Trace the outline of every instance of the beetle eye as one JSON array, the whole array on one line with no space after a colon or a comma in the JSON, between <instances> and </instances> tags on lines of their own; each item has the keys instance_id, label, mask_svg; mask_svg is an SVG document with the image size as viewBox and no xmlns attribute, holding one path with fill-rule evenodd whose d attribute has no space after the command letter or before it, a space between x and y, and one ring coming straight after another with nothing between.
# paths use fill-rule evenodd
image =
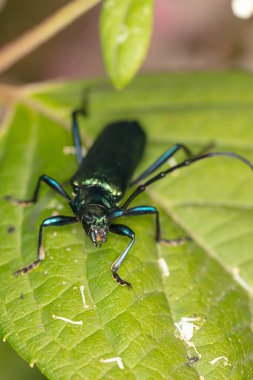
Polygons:
<instances>
[{"instance_id":1,"label":"beetle eye","mask_svg":"<svg viewBox=\"0 0 253 380\"><path fill-rule=\"evenodd\" d=\"M83 218L84 219L86 223L91 224L92 220L93 220L93 216L92 215L88 213L84 213Z\"/></svg>"}]
</instances>

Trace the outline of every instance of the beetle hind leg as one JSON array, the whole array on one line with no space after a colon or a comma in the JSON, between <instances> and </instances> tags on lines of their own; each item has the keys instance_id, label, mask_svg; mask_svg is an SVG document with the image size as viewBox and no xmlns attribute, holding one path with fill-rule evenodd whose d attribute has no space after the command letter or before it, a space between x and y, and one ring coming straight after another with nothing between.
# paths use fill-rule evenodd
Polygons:
<instances>
[{"instance_id":1,"label":"beetle hind leg","mask_svg":"<svg viewBox=\"0 0 253 380\"><path fill-rule=\"evenodd\" d=\"M167 239L161 238L158 240L156 240L160 243L164 244L168 246L173 246L184 245L187 241L191 241L191 238L187 236L183 237L180 237L176 239Z\"/></svg>"}]
</instances>

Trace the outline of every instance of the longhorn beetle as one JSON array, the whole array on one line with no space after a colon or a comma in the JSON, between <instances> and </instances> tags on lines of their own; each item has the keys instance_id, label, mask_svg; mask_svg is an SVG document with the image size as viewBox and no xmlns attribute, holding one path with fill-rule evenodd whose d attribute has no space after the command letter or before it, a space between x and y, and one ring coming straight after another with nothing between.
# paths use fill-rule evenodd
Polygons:
<instances>
[{"instance_id":1,"label":"longhorn beetle","mask_svg":"<svg viewBox=\"0 0 253 380\"><path fill-rule=\"evenodd\" d=\"M245 158L233 152L209 152L193 156L188 148L182 144L175 144L164 153L136 179L132 180L133 174L143 154L146 142L146 136L140 124L136 121L117 121L106 126L90 148L86 156L82 157L81 143L77 119L79 114L85 115L84 110L77 110L72 113L72 130L74 145L79 166L76 172L70 180L75 197L71 198L56 180L46 175L40 175L33 196L30 200L19 200L8 197L14 204L27 205L37 202L41 183L44 182L67 201L75 216L66 216L62 215L49 217L40 224L38 240L38 250L37 259L30 264L16 271L15 275L27 273L36 268L45 257L42 235L45 227L66 225L78 222L82 223L84 230L96 247L106 242L109 231L115 234L128 237L130 242L122 253L113 263L111 267L113 278L121 285L131 286L131 284L120 277L118 271L127 254L135 240L135 232L123 224L115 224L114 220L128 216L139 216L153 213L155 217L155 238L157 242L163 242L167 244L174 245L182 243L188 238L172 240L163 239L161 235L159 217L159 213L156 207L145 205L130 207L131 202L151 185L174 171L204 159L219 156L225 156L237 159L241 161L253 170L253 165ZM179 150L183 150L189 158L153 176L144 182L142 181L152 174ZM128 198L121 205L120 203L127 189L139 184Z\"/></svg>"}]
</instances>

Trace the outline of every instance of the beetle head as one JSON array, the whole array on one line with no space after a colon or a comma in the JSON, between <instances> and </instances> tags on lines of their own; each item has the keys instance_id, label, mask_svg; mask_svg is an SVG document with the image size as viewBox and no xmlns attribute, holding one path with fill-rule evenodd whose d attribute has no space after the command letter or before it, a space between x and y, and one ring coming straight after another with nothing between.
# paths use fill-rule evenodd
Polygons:
<instances>
[{"instance_id":1,"label":"beetle head","mask_svg":"<svg viewBox=\"0 0 253 380\"><path fill-rule=\"evenodd\" d=\"M82 223L85 230L88 235L95 246L100 246L107 240L107 236L109 229L109 221L104 208L99 205L93 204L95 205L89 205L85 210L85 212L82 217Z\"/></svg>"}]
</instances>

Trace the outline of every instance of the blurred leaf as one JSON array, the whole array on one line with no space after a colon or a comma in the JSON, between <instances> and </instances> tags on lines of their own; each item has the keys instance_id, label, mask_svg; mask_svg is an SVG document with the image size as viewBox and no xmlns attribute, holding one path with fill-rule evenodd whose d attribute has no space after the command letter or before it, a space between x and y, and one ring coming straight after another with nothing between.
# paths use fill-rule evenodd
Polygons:
<instances>
[{"instance_id":1,"label":"blurred leaf","mask_svg":"<svg viewBox=\"0 0 253 380\"><path fill-rule=\"evenodd\" d=\"M3 380L44 380L46 379L39 371L36 367L34 368L29 367L28 363L23 360L22 358L17 355L15 351L11 348L7 342L0 342L0 350L1 364L0 379Z\"/></svg>"},{"instance_id":2,"label":"blurred leaf","mask_svg":"<svg viewBox=\"0 0 253 380\"><path fill-rule=\"evenodd\" d=\"M126 223L136 231L136 242L120 270L121 276L133 284L133 291L118 286L111 278L110 266L126 245L125 239L111 234L101 249L95 249L79 225L48 229L43 237L47 258L36 270L28 275L15 278L12 274L19 267L35 259L38 229L41 221L56 211L69 216L71 212L61 198L44 187L37 205L25 209L8 203L2 199L8 193L24 199L31 195L39 175L45 173L64 183L75 172L76 162L74 155L67 155L64 147L72 145L71 134L65 127L69 122L70 111L81 104L81 93L89 88L89 117L81 122L82 138L88 143L95 138L106 123L119 119L138 118L145 129L148 139L146 152L137 175L175 142L183 142L196 153L213 141L216 150L231 150L242 154L253 162L253 141L252 76L241 73L216 73L177 74L141 77L120 94L112 91L106 82L92 81L30 86L19 93L20 104L15 106L11 120L2 130L0 142L1 245L0 264L0 319L1 333L18 353L30 363L35 363L49 379L174 379L245 379L253 379L253 337L250 325L252 320L253 268L253 173L241 162L227 158L212 158L183 169L150 187L148 192L137 199L135 204L150 204L158 206L161 214L163 236L170 238L188 235L193 239L183 246L167 247L154 243L154 222L152 217L127 218ZM195 319L187 327L189 332L193 328L192 346L179 339L180 335L175 326L184 317ZM100 359L122 357L124 371L114 363L101 363ZM165 277L159 269L158 259L164 259L168 266L169 276ZM83 321L83 325L75 325L52 318L52 314L76 321ZM84 286L87 308L83 307L80 286ZM176 162L183 160L184 154L175 155Z\"/></svg>"},{"instance_id":3,"label":"blurred leaf","mask_svg":"<svg viewBox=\"0 0 253 380\"><path fill-rule=\"evenodd\" d=\"M109 75L115 87L119 89L125 87L131 80L136 73L145 57L149 44L152 29L153 9L153 0L123 0L103 0L100 22L100 31L103 55L106 67Z\"/></svg>"}]
</instances>

